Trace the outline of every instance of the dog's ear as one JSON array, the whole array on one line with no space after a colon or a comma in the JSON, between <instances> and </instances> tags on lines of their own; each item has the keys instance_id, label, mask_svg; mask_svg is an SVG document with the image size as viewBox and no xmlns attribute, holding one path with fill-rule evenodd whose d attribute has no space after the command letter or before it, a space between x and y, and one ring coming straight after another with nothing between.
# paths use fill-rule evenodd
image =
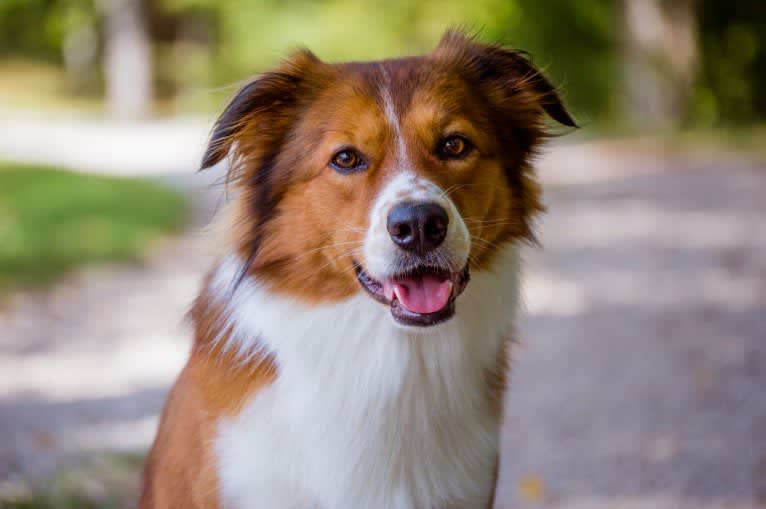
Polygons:
<instances>
[{"instance_id":1,"label":"dog's ear","mask_svg":"<svg viewBox=\"0 0 766 509\"><path fill-rule=\"evenodd\" d=\"M214 124L208 145L201 162L201 169L209 168L224 159L233 148L237 151L252 149L252 142L258 139L261 146L265 146L284 133L282 129L288 121L289 110L294 109L298 103L308 77L322 62L308 50L298 50L277 68L256 77L240 89Z\"/></svg>"},{"instance_id":2,"label":"dog's ear","mask_svg":"<svg viewBox=\"0 0 766 509\"><path fill-rule=\"evenodd\" d=\"M546 78L541 71L534 66L525 53L496 46L482 44L458 30L449 30L442 38L434 54L436 58L458 64L462 71L472 74L485 89L491 98L502 103L513 101L515 108L529 106L545 113L560 124L572 127L578 127L565 108L556 89Z\"/></svg>"}]
</instances>

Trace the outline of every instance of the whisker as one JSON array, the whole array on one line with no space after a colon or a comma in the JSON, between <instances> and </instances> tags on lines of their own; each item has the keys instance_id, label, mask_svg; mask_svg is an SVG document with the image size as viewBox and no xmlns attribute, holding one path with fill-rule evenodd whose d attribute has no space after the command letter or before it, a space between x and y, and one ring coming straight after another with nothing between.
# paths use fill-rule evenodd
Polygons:
<instances>
[{"instance_id":1,"label":"whisker","mask_svg":"<svg viewBox=\"0 0 766 509\"><path fill-rule=\"evenodd\" d=\"M334 264L338 261L350 255L354 256L352 255L359 253L359 247L352 249L340 254L336 257L330 260L326 263L316 269L316 271L320 271ZM354 271L353 265L349 265L349 267L342 270L349 270Z\"/></svg>"},{"instance_id":2,"label":"whisker","mask_svg":"<svg viewBox=\"0 0 766 509\"><path fill-rule=\"evenodd\" d=\"M472 239L472 243L476 243L477 247L485 249L501 249L502 247L501 245L478 236L474 236Z\"/></svg>"},{"instance_id":3,"label":"whisker","mask_svg":"<svg viewBox=\"0 0 766 509\"><path fill-rule=\"evenodd\" d=\"M343 246L356 244L359 248L363 245L363 241L357 240L352 241L340 242L337 243L329 244L308 250L293 258L293 260L298 260L322 250L329 249L336 247L341 247Z\"/></svg>"},{"instance_id":4,"label":"whisker","mask_svg":"<svg viewBox=\"0 0 766 509\"><path fill-rule=\"evenodd\" d=\"M441 198L448 198L450 194L456 191L461 188L468 186L470 184L452 184L454 185L450 186L443 191L440 195Z\"/></svg>"},{"instance_id":5,"label":"whisker","mask_svg":"<svg viewBox=\"0 0 766 509\"><path fill-rule=\"evenodd\" d=\"M508 219L483 219L467 218L463 218L463 221L468 224L468 223L473 224L511 224L518 223L518 220Z\"/></svg>"},{"instance_id":6,"label":"whisker","mask_svg":"<svg viewBox=\"0 0 766 509\"><path fill-rule=\"evenodd\" d=\"M350 227L346 228L338 228L334 230L340 232L346 231L353 232L359 232L366 233L367 229L366 228L356 227Z\"/></svg>"}]
</instances>

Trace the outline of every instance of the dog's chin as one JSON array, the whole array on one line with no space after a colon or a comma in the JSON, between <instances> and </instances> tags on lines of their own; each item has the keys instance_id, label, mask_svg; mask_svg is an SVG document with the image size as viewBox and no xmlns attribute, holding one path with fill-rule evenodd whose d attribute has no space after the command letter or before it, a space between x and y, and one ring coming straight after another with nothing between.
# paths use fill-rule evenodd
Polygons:
<instances>
[{"instance_id":1,"label":"dog's chin","mask_svg":"<svg viewBox=\"0 0 766 509\"><path fill-rule=\"evenodd\" d=\"M429 327L449 321L455 315L455 302L465 289L470 279L468 263L462 270L455 272L446 267L423 265L416 265L404 272L392 275L379 280L373 277L359 263L354 262L357 279L360 284L373 299L389 307L393 319L400 325L407 327Z\"/></svg>"}]
</instances>

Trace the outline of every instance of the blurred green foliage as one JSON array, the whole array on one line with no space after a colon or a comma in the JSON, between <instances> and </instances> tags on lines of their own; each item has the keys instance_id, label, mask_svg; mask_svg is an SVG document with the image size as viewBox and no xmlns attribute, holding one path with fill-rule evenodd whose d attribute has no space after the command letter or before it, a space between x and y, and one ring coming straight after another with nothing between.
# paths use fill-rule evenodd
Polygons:
<instances>
[{"instance_id":1,"label":"blurred green foliage","mask_svg":"<svg viewBox=\"0 0 766 509\"><path fill-rule=\"evenodd\" d=\"M698 14L701 52L703 56L703 63L692 101L692 112L697 123L704 125L714 125L718 123L739 124L766 120L766 2L741 0L730 2L715 0L699 1Z\"/></svg>"},{"instance_id":2,"label":"blurred green foliage","mask_svg":"<svg viewBox=\"0 0 766 509\"><path fill-rule=\"evenodd\" d=\"M59 62L62 58L62 50L67 34L79 27L89 23L96 23L98 14L93 0L1 0L0 5L0 57L19 54Z\"/></svg>"},{"instance_id":3,"label":"blurred green foliage","mask_svg":"<svg viewBox=\"0 0 766 509\"><path fill-rule=\"evenodd\" d=\"M608 0L547 0L473 0L469 2L436 0L376 0L361 2L346 0L262 0L256 3L245 0L163 0L164 8L181 12L205 11L215 20L214 31L216 49L210 77L212 86L230 83L273 64L291 47L307 46L325 60L334 61L370 59L427 52L433 48L445 30L452 27L459 27L478 34L483 39L528 51L538 65L542 66L563 89L576 113L593 112L607 114L612 111L611 96L616 31L613 3Z\"/></svg>"},{"instance_id":4,"label":"blurred green foliage","mask_svg":"<svg viewBox=\"0 0 766 509\"><path fill-rule=\"evenodd\" d=\"M14 493L0 491L0 509L127 509L136 507L141 468L144 460L143 456L130 453L100 454L92 456L86 461L81 461L76 465L59 469L47 482L29 486L18 487Z\"/></svg>"},{"instance_id":5,"label":"blurred green foliage","mask_svg":"<svg viewBox=\"0 0 766 509\"><path fill-rule=\"evenodd\" d=\"M0 167L0 290L17 285L43 283L68 270L87 262L136 259L150 241L165 233L179 229L185 221L185 203L181 195L152 183L139 180L77 174L49 168L3 164Z\"/></svg>"},{"instance_id":6,"label":"blurred green foliage","mask_svg":"<svg viewBox=\"0 0 766 509\"><path fill-rule=\"evenodd\" d=\"M377 58L430 51L446 28L458 26L479 34L482 39L524 49L562 87L565 98L578 119L584 123L620 123L625 95L621 65L624 47L623 0L405 0L144 0L154 50L157 90L161 100L172 102L172 111L216 110L232 91L232 85L278 61L291 46L307 46L324 59L332 61ZM695 76L682 123L705 126L766 121L766 3L762 0L698 0L693 3L697 24L699 59ZM78 29L87 26L103 42L103 7L109 0L3 0L0 4L0 58L14 55L61 62ZM88 78L91 85L79 89L99 94L99 71ZM663 5L684 0L660 0Z\"/></svg>"}]
</instances>

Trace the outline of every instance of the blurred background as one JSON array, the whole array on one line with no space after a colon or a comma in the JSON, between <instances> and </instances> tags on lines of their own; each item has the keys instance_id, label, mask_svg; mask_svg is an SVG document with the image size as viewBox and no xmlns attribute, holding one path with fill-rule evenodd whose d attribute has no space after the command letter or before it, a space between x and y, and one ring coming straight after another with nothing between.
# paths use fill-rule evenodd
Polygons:
<instances>
[{"instance_id":1,"label":"blurred background","mask_svg":"<svg viewBox=\"0 0 766 509\"><path fill-rule=\"evenodd\" d=\"M766 61L766 3L761 0L388 0L0 0L0 508L126 508L135 503L142 458L153 436L163 399L189 348L189 333L182 319L209 261L203 227L225 197L216 183L223 169L194 173L215 114L246 78L276 63L293 46L307 46L326 61L373 59L430 51L447 27L461 26L487 40L526 50L560 88L582 130L555 139L538 162L549 212L538 224L543 248L527 249L526 307L512 364L497 507L694 509L766 507Z\"/></svg>"}]
</instances>

